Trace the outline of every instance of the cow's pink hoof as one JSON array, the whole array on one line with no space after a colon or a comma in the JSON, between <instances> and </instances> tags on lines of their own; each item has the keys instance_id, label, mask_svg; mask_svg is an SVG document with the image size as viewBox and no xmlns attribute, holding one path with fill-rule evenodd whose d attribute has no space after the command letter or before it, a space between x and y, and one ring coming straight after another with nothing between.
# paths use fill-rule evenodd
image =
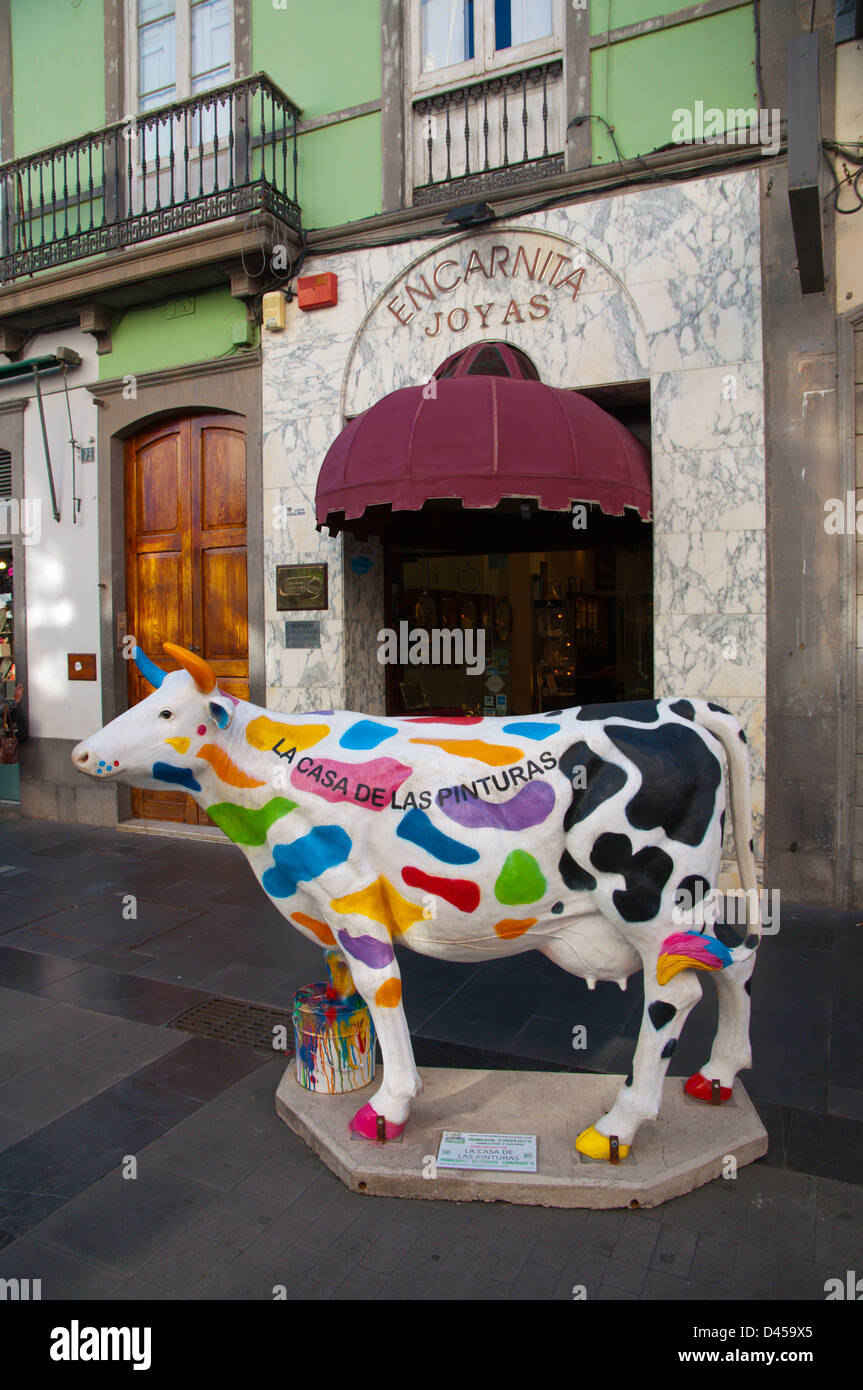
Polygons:
<instances>
[{"instance_id":1,"label":"cow's pink hoof","mask_svg":"<svg viewBox=\"0 0 863 1390\"><path fill-rule=\"evenodd\" d=\"M374 1110L371 1104L367 1102L351 1119L349 1127L352 1132L368 1139L377 1141L379 1137L379 1128L378 1123L381 1118ZM385 1120L384 1129L386 1140L394 1140L399 1138L405 1130L406 1123L396 1124Z\"/></svg>"},{"instance_id":2,"label":"cow's pink hoof","mask_svg":"<svg viewBox=\"0 0 863 1390\"><path fill-rule=\"evenodd\" d=\"M718 1086L718 1093L714 1094L713 1082L700 1073L696 1073L689 1078L685 1085L685 1093L699 1101L713 1104L726 1102L731 1098L732 1088Z\"/></svg>"}]
</instances>

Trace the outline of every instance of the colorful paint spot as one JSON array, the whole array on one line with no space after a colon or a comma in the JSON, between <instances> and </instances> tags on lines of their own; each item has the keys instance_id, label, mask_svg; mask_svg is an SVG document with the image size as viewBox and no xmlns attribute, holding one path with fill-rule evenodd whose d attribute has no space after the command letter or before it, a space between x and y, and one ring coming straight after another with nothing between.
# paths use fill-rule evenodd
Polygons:
<instances>
[{"instance_id":1,"label":"colorful paint spot","mask_svg":"<svg viewBox=\"0 0 863 1390\"><path fill-rule=\"evenodd\" d=\"M153 765L152 772L153 778L194 791L200 791L202 788L190 769L176 767L164 762L158 761Z\"/></svg>"},{"instance_id":2,"label":"colorful paint spot","mask_svg":"<svg viewBox=\"0 0 863 1390\"><path fill-rule=\"evenodd\" d=\"M523 787L507 801L502 803L492 803L481 798L463 797L457 800L450 796L445 798L442 792L438 792L438 805L446 816L461 826L472 829L487 828L508 831L520 831L542 823L549 815L555 805L555 792L547 782L534 781Z\"/></svg>"},{"instance_id":3,"label":"colorful paint spot","mask_svg":"<svg viewBox=\"0 0 863 1390\"><path fill-rule=\"evenodd\" d=\"M375 1002L379 1007L390 1008L397 1007L401 1001L402 993L401 981L397 978L390 978L382 983L375 994Z\"/></svg>"},{"instance_id":4,"label":"colorful paint spot","mask_svg":"<svg viewBox=\"0 0 863 1390\"><path fill-rule=\"evenodd\" d=\"M445 900L464 913L474 912L480 901L481 892L477 883L467 880L443 878L430 875L417 868L409 866L402 869L402 877L407 886L421 889Z\"/></svg>"},{"instance_id":5,"label":"colorful paint spot","mask_svg":"<svg viewBox=\"0 0 863 1390\"><path fill-rule=\"evenodd\" d=\"M306 756L292 769L291 785L301 791L318 795L327 802L356 805L377 813L387 807L394 793L412 775L412 769L392 758L382 758L362 763L349 763L328 759L317 760Z\"/></svg>"},{"instance_id":6,"label":"colorful paint spot","mask_svg":"<svg viewBox=\"0 0 863 1390\"><path fill-rule=\"evenodd\" d=\"M478 761L490 766L500 767L517 762L524 757L523 750L515 747L495 745L481 740L414 738L409 742L437 747L449 754Z\"/></svg>"},{"instance_id":7,"label":"colorful paint spot","mask_svg":"<svg viewBox=\"0 0 863 1390\"><path fill-rule=\"evenodd\" d=\"M694 933L681 932L672 934L664 940L657 964L657 981L661 986L666 984L683 969L696 969L706 971L722 970L734 960L731 952L725 945L711 937Z\"/></svg>"},{"instance_id":8,"label":"colorful paint spot","mask_svg":"<svg viewBox=\"0 0 863 1390\"><path fill-rule=\"evenodd\" d=\"M442 862L455 865L474 863L479 859L479 851L464 845L437 829L423 810L413 809L405 814L396 831L397 836L414 844Z\"/></svg>"},{"instance_id":9,"label":"colorful paint spot","mask_svg":"<svg viewBox=\"0 0 863 1390\"><path fill-rule=\"evenodd\" d=\"M174 748L179 754L183 754L187 752L190 744L190 739L187 737L176 737L167 739L164 742Z\"/></svg>"},{"instance_id":10,"label":"colorful paint spot","mask_svg":"<svg viewBox=\"0 0 863 1390\"><path fill-rule=\"evenodd\" d=\"M351 838L338 826L315 826L309 833L286 845L273 846L274 865L265 871L261 880L266 893L275 898L289 896L296 892L299 881L308 881L347 859L352 846Z\"/></svg>"},{"instance_id":11,"label":"colorful paint spot","mask_svg":"<svg viewBox=\"0 0 863 1390\"><path fill-rule=\"evenodd\" d=\"M513 905L531 903L542 897L546 889L546 881L535 858L524 850L514 850L507 856L500 874L495 884L495 895L500 902Z\"/></svg>"},{"instance_id":12,"label":"colorful paint spot","mask_svg":"<svg viewBox=\"0 0 863 1390\"><path fill-rule=\"evenodd\" d=\"M385 877L381 876L361 890L331 901L330 907L336 912L364 916L387 927L392 936L403 934L417 921L423 919L423 909L403 896Z\"/></svg>"},{"instance_id":13,"label":"colorful paint spot","mask_svg":"<svg viewBox=\"0 0 863 1390\"><path fill-rule=\"evenodd\" d=\"M297 803L283 797L274 797L259 809L250 809L231 802L221 802L207 807L208 814L231 840L239 844L259 846L265 842L268 830L275 822L296 809Z\"/></svg>"},{"instance_id":14,"label":"colorful paint spot","mask_svg":"<svg viewBox=\"0 0 863 1390\"><path fill-rule=\"evenodd\" d=\"M256 788L266 785L263 781L251 777L242 770L227 754L219 745L204 744L197 751L196 756L205 760L211 764L219 779L229 785L241 788Z\"/></svg>"},{"instance_id":15,"label":"colorful paint spot","mask_svg":"<svg viewBox=\"0 0 863 1390\"><path fill-rule=\"evenodd\" d=\"M326 946L335 946L335 939L329 926L324 922L314 918L302 912L297 911L291 914L291 919L301 926L313 932L318 939Z\"/></svg>"},{"instance_id":16,"label":"colorful paint spot","mask_svg":"<svg viewBox=\"0 0 863 1390\"><path fill-rule=\"evenodd\" d=\"M495 924L494 929L497 935L504 940L510 940L519 938L537 922L537 918L526 918L522 919L503 919Z\"/></svg>"},{"instance_id":17,"label":"colorful paint spot","mask_svg":"<svg viewBox=\"0 0 863 1390\"><path fill-rule=\"evenodd\" d=\"M394 952L390 942L384 942L368 934L353 936L346 930L340 929L337 933L338 942L345 951L354 958L373 969L381 969L391 964L394 959Z\"/></svg>"},{"instance_id":18,"label":"colorful paint spot","mask_svg":"<svg viewBox=\"0 0 863 1390\"><path fill-rule=\"evenodd\" d=\"M557 724L542 724L524 721L505 724L502 731L517 737L526 738L536 741L541 741L549 735L559 732L561 726Z\"/></svg>"},{"instance_id":19,"label":"colorful paint spot","mask_svg":"<svg viewBox=\"0 0 863 1390\"><path fill-rule=\"evenodd\" d=\"M329 976L334 988L342 999L346 999L357 992L349 967L342 953L336 949L326 951L326 963Z\"/></svg>"},{"instance_id":20,"label":"colorful paint spot","mask_svg":"<svg viewBox=\"0 0 863 1390\"><path fill-rule=\"evenodd\" d=\"M423 724L450 725L473 725L482 722L482 716L439 717L435 716L416 716L406 718L404 722Z\"/></svg>"},{"instance_id":21,"label":"colorful paint spot","mask_svg":"<svg viewBox=\"0 0 863 1390\"><path fill-rule=\"evenodd\" d=\"M319 742L330 733L330 726L322 724L294 724L272 719L266 716L260 716L250 721L246 729L246 739L251 746L261 751L272 751L279 743L285 752L294 747L301 752Z\"/></svg>"},{"instance_id":22,"label":"colorful paint spot","mask_svg":"<svg viewBox=\"0 0 863 1390\"><path fill-rule=\"evenodd\" d=\"M361 720L351 726L343 734L339 741L341 747L351 750L367 751L375 748L388 739L395 736L398 731L394 728L388 727L371 720Z\"/></svg>"}]
</instances>

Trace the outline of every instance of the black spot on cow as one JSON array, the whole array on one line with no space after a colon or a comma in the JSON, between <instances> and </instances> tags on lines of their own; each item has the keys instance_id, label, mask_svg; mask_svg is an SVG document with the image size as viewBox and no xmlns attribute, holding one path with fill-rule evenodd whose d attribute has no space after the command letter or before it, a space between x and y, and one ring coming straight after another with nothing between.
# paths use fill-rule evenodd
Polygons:
<instances>
[{"instance_id":1,"label":"black spot on cow","mask_svg":"<svg viewBox=\"0 0 863 1390\"><path fill-rule=\"evenodd\" d=\"M699 907L702 903L711 886L709 880L702 875L692 874L685 877L677 886L674 893L674 905L685 912Z\"/></svg>"},{"instance_id":2,"label":"black spot on cow","mask_svg":"<svg viewBox=\"0 0 863 1390\"><path fill-rule=\"evenodd\" d=\"M745 981L744 988L746 993L751 997L751 977Z\"/></svg>"},{"instance_id":3,"label":"black spot on cow","mask_svg":"<svg viewBox=\"0 0 863 1390\"><path fill-rule=\"evenodd\" d=\"M627 819L635 829L652 830L661 826L669 837L691 846L701 845L711 823L716 803L716 791L722 780L722 771L719 761L696 731L680 724L669 723L650 730L608 724L605 731L614 744L635 764L641 774L641 786L626 808Z\"/></svg>"},{"instance_id":4,"label":"black spot on cow","mask_svg":"<svg viewBox=\"0 0 863 1390\"><path fill-rule=\"evenodd\" d=\"M608 762L591 750L587 742L581 741L570 746L560 758L559 767L568 780L572 781L573 775L578 771L578 782L585 785L574 785L572 789L572 799L564 817L564 830L568 832L574 824L583 821L605 801L618 792L626 784L627 774L618 764Z\"/></svg>"},{"instance_id":5,"label":"black spot on cow","mask_svg":"<svg viewBox=\"0 0 863 1390\"><path fill-rule=\"evenodd\" d=\"M751 933L746 939L744 943L746 949L753 950L757 948L760 943L760 937Z\"/></svg>"},{"instance_id":6,"label":"black spot on cow","mask_svg":"<svg viewBox=\"0 0 863 1390\"><path fill-rule=\"evenodd\" d=\"M566 712L566 709L556 709L544 712L543 717L551 718Z\"/></svg>"},{"instance_id":7,"label":"black spot on cow","mask_svg":"<svg viewBox=\"0 0 863 1390\"><path fill-rule=\"evenodd\" d=\"M655 918L660 908L662 893L673 869L673 859L662 850L653 846L646 846L633 856L631 842L628 836L608 832L598 837L591 854L591 864L602 872L622 874L626 883L625 889L616 889L612 895L614 904L621 917L628 922L642 922Z\"/></svg>"},{"instance_id":8,"label":"black spot on cow","mask_svg":"<svg viewBox=\"0 0 863 1390\"><path fill-rule=\"evenodd\" d=\"M708 701L708 709L715 712L732 717L727 709L717 704Z\"/></svg>"},{"instance_id":9,"label":"black spot on cow","mask_svg":"<svg viewBox=\"0 0 863 1390\"><path fill-rule=\"evenodd\" d=\"M754 855L754 842L752 838L751 837L749 841L749 845L750 853L751 851Z\"/></svg>"},{"instance_id":10,"label":"black spot on cow","mask_svg":"<svg viewBox=\"0 0 863 1390\"><path fill-rule=\"evenodd\" d=\"M744 732L741 728L738 732L738 735L741 741L745 744L747 743L747 739Z\"/></svg>"},{"instance_id":11,"label":"black spot on cow","mask_svg":"<svg viewBox=\"0 0 863 1390\"><path fill-rule=\"evenodd\" d=\"M720 846L724 839L724 833L726 818L726 813L724 809L720 815Z\"/></svg>"},{"instance_id":12,"label":"black spot on cow","mask_svg":"<svg viewBox=\"0 0 863 1390\"><path fill-rule=\"evenodd\" d=\"M662 1050L661 1055L661 1059L667 1059L671 1057L675 1051L677 1040L671 1037L666 1043Z\"/></svg>"},{"instance_id":13,"label":"black spot on cow","mask_svg":"<svg viewBox=\"0 0 863 1390\"><path fill-rule=\"evenodd\" d=\"M573 858L568 851L564 851L559 862L559 871L566 887L572 891L591 891L596 888L596 880L592 874L582 868Z\"/></svg>"},{"instance_id":14,"label":"black spot on cow","mask_svg":"<svg viewBox=\"0 0 863 1390\"><path fill-rule=\"evenodd\" d=\"M658 700L653 700L607 703L582 706L577 719L586 721L590 720L603 721L610 718L619 717L643 723L655 723L658 718Z\"/></svg>"},{"instance_id":15,"label":"black spot on cow","mask_svg":"<svg viewBox=\"0 0 863 1390\"><path fill-rule=\"evenodd\" d=\"M633 1083L633 1075L631 1071L627 1076L625 1080L625 1087L631 1087Z\"/></svg>"},{"instance_id":16,"label":"black spot on cow","mask_svg":"<svg viewBox=\"0 0 863 1390\"><path fill-rule=\"evenodd\" d=\"M654 1027L658 1031L665 1026L675 1017L677 1010L673 1005L661 1000L655 1000L648 1007L648 1014Z\"/></svg>"},{"instance_id":17,"label":"black spot on cow","mask_svg":"<svg viewBox=\"0 0 863 1390\"><path fill-rule=\"evenodd\" d=\"M737 948L743 944L742 938L735 929L733 925L721 921L717 921L712 928L712 934L717 940L730 949Z\"/></svg>"},{"instance_id":18,"label":"black spot on cow","mask_svg":"<svg viewBox=\"0 0 863 1390\"><path fill-rule=\"evenodd\" d=\"M694 722L695 716L694 708L689 700L681 699L670 704L669 709L678 716Z\"/></svg>"},{"instance_id":19,"label":"black spot on cow","mask_svg":"<svg viewBox=\"0 0 863 1390\"><path fill-rule=\"evenodd\" d=\"M558 915L562 913L564 909L564 904L561 902L556 902L551 908L551 912L556 915Z\"/></svg>"}]
</instances>

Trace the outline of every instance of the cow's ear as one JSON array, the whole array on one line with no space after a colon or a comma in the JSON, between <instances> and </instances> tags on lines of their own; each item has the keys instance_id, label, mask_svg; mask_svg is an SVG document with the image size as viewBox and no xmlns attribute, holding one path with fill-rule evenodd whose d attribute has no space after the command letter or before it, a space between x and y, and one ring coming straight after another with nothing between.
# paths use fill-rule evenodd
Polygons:
<instances>
[{"instance_id":1,"label":"cow's ear","mask_svg":"<svg viewBox=\"0 0 863 1390\"><path fill-rule=\"evenodd\" d=\"M221 731L229 726L233 715L233 707L232 703L221 698L211 698L208 705L209 714Z\"/></svg>"}]
</instances>

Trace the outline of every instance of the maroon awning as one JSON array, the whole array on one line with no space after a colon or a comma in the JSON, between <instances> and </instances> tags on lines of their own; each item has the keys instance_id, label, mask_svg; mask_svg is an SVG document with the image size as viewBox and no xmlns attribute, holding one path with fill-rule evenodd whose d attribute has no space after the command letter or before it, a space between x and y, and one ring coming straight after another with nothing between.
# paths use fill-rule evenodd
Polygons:
<instances>
[{"instance_id":1,"label":"maroon awning","mask_svg":"<svg viewBox=\"0 0 863 1390\"><path fill-rule=\"evenodd\" d=\"M316 496L317 523L334 531L372 506L387 504L394 510L418 510L430 499L458 498L466 508L493 508L505 497L536 499L542 509L566 512L575 502L596 503L609 515L622 515L625 507L634 507L645 521L652 515L649 453L630 431L595 403L577 392L549 387L535 379L535 370L520 351L498 343L476 345L442 363L431 383L394 391L348 424L330 447L320 471Z\"/></svg>"}]
</instances>

